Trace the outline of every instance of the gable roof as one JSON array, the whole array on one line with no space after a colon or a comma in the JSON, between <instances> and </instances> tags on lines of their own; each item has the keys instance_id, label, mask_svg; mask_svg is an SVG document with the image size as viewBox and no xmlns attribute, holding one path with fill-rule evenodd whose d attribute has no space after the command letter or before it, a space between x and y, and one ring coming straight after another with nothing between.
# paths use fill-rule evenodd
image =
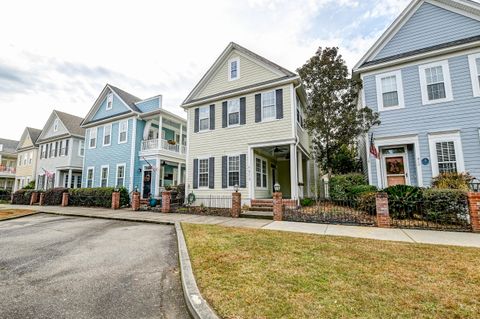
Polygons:
<instances>
[{"instance_id":1,"label":"gable roof","mask_svg":"<svg viewBox=\"0 0 480 319\"><path fill-rule=\"evenodd\" d=\"M43 135L47 132L49 127L56 116L60 120L67 131L68 135L83 136L85 135L85 129L80 126L83 120L83 118L70 114L56 110L54 110L51 114L39 136L36 142L41 142L52 138L44 138Z\"/></svg>"},{"instance_id":2,"label":"gable roof","mask_svg":"<svg viewBox=\"0 0 480 319\"><path fill-rule=\"evenodd\" d=\"M36 142L38 139L42 131L42 130L29 127L26 128L26 129L28 133L29 134L32 141L32 143L36 144Z\"/></svg>"},{"instance_id":3,"label":"gable roof","mask_svg":"<svg viewBox=\"0 0 480 319\"><path fill-rule=\"evenodd\" d=\"M0 153L9 153L13 154L17 152L16 151L19 141L7 139L0 138L0 145L3 145L3 149Z\"/></svg>"},{"instance_id":4,"label":"gable roof","mask_svg":"<svg viewBox=\"0 0 480 319\"><path fill-rule=\"evenodd\" d=\"M423 4L428 3L468 17L476 20L480 20L480 3L469 0L413 0L394 21L360 60L354 67L354 72L363 67L396 60L400 58L412 56L423 53L430 52L463 44L474 42L478 40L474 37L467 37L464 39L459 39L447 43L443 43L429 47L420 49L382 58L377 60L373 60L378 53L382 50L397 33L409 20Z\"/></svg>"},{"instance_id":5,"label":"gable roof","mask_svg":"<svg viewBox=\"0 0 480 319\"><path fill-rule=\"evenodd\" d=\"M17 146L16 150L19 151L25 149L29 149L36 146L36 142L41 134L42 130L26 127ZM32 146L22 147L27 136L29 136L32 143Z\"/></svg>"},{"instance_id":6,"label":"gable roof","mask_svg":"<svg viewBox=\"0 0 480 319\"><path fill-rule=\"evenodd\" d=\"M182 105L183 106L194 101L193 96L207 83L210 78L233 50L236 50L251 58L267 65L273 69L284 75L283 79L298 76L294 73L263 57L231 41L229 44L215 61L214 63L196 85L183 102ZM198 99L201 100L208 99L209 97ZM241 88L237 90L245 89Z\"/></svg>"},{"instance_id":7,"label":"gable roof","mask_svg":"<svg viewBox=\"0 0 480 319\"><path fill-rule=\"evenodd\" d=\"M131 109L136 112L141 112L139 108L137 107L135 103L136 103L143 100L139 98L110 84L106 85L111 88Z\"/></svg>"}]
</instances>

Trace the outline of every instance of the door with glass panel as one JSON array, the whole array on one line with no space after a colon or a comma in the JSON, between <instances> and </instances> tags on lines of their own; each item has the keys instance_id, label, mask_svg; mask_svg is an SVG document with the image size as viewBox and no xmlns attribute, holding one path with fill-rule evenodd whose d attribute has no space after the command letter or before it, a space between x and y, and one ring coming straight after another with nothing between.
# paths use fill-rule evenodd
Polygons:
<instances>
[{"instance_id":1,"label":"door with glass panel","mask_svg":"<svg viewBox=\"0 0 480 319\"><path fill-rule=\"evenodd\" d=\"M404 147L398 147L394 148L390 148L382 149L383 167L385 180L384 183L387 187L398 185L404 185L408 183L408 175L407 162L406 151Z\"/></svg>"}]
</instances>

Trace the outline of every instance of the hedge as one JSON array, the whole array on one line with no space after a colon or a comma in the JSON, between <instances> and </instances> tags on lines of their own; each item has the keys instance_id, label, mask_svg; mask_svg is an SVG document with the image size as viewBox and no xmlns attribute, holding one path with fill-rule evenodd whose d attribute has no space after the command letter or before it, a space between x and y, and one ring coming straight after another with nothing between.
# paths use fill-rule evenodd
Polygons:
<instances>
[{"instance_id":1,"label":"hedge","mask_svg":"<svg viewBox=\"0 0 480 319\"><path fill-rule=\"evenodd\" d=\"M431 221L454 224L463 224L469 219L468 196L466 191L455 189L436 189L432 188L423 190L423 212L424 218Z\"/></svg>"},{"instance_id":2,"label":"hedge","mask_svg":"<svg viewBox=\"0 0 480 319\"><path fill-rule=\"evenodd\" d=\"M59 187L57 188L50 189L45 191L44 200L44 205L51 205L49 206L61 205L62 201L63 193L69 192L67 188Z\"/></svg>"},{"instance_id":3,"label":"hedge","mask_svg":"<svg viewBox=\"0 0 480 319\"><path fill-rule=\"evenodd\" d=\"M364 175L356 173L351 174L337 175L332 176L329 181L329 190L330 196L332 200L343 200L351 198L354 195L350 192L355 186L368 185Z\"/></svg>"},{"instance_id":4,"label":"hedge","mask_svg":"<svg viewBox=\"0 0 480 319\"><path fill-rule=\"evenodd\" d=\"M16 191L13 195L13 197L12 204L23 205L30 205L31 196L33 192L32 190L24 190L23 189Z\"/></svg>"},{"instance_id":5,"label":"hedge","mask_svg":"<svg viewBox=\"0 0 480 319\"><path fill-rule=\"evenodd\" d=\"M101 188L88 188L70 189L69 192L70 195L69 200L69 206L75 206L98 207L110 208L112 204L112 193L116 190L112 187L105 187ZM120 206L123 207L130 205L130 200L128 192L125 188L119 188L120 196Z\"/></svg>"}]
</instances>

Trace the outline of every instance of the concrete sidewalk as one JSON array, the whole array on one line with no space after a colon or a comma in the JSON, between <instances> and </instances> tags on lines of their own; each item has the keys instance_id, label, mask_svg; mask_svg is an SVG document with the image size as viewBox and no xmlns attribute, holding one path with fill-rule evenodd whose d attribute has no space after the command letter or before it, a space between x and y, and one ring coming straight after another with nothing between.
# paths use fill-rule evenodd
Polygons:
<instances>
[{"instance_id":1,"label":"concrete sidewalk","mask_svg":"<svg viewBox=\"0 0 480 319\"><path fill-rule=\"evenodd\" d=\"M460 246L480 248L480 234L473 233L451 232L405 229L394 228L390 229L371 227L337 225L276 221L257 219L204 216L170 213L136 212L129 209L115 210L99 208L66 207L52 206L46 206L8 205L0 204L0 209L31 209L40 212L58 214L70 216L77 216L114 219L130 221L172 224L179 222L198 224L212 224L233 227L242 227L258 229L284 231L323 235L339 236L405 242Z\"/></svg>"}]
</instances>

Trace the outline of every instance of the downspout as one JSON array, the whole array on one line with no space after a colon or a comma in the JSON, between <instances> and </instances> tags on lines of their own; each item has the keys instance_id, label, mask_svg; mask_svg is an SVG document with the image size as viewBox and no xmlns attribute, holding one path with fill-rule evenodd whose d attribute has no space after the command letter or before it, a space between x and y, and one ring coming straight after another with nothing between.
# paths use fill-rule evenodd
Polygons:
<instances>
[{"instance_id":1,"label":"downspout","mask_svg":"<svg viewBox=\"0 0 480 319\"><path fill-rule=\"evenodd\" d=\"M297 152L298 146L300 142L298 138L297 129L296 119L297 113L296 94L296 90L301 87L301 82L298 86L294 87L293 91L295 95L293 98L295 109L293 121L294 129L294 138L296 142L295 144L295 148L296 168L295 166L296 172L297 183L296 187L297 191L296 197L297 195L297 200L299 200L298 187L299 187L298 182L298 161Z\"/></svg>"}]
</instances>

